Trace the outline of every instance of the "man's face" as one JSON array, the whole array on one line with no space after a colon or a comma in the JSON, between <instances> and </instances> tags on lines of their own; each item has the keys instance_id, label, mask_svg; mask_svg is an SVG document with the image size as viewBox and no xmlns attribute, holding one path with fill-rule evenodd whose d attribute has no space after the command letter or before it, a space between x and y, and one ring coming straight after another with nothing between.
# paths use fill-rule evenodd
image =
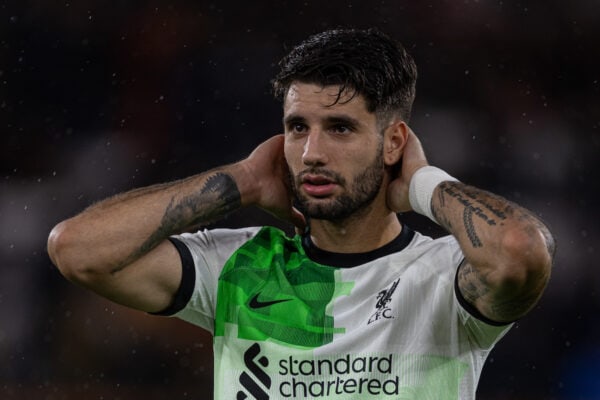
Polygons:
<instances>
[{"instance_id":1,"label":"man's face","mask_svg":"<svg viewBox=\"0 0 600 400\"><path fill-rule=\"evenodd\" d=\"M384 165L382 153L383 145L382 135L378 133L375 114L367 111L365 102L362 96L356 96L349 101L351 95L344 92L336 104L339 86L322 87L314 84L294 83L290 87L284 102L285 154L292 179L292 187L303 210L310 218L336 221L345 219L370 206L381 189L384 173Z\"/></svg>"}]
</instances>

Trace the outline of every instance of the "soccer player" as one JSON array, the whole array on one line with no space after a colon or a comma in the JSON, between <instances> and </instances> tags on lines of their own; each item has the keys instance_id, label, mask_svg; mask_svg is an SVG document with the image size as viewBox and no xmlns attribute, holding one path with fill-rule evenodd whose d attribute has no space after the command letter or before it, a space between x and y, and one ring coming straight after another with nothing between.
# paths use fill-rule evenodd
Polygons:
<instances>
[{"instance_id":1,"label":"soccer player","mask_svg":"<svg viewBox=\"0 0 600 400\"><path fill-rule=\"evenodd\" d=\"M129 191L95 204L78 215L58 224L49 235L48 249L51 259L68 279L118 303L151 313L182 318L214 334L215 369L215 399L276 399L299 398L346 399L474 399L480 371L489 352L515 321L531 310L541 296L549 277L555 244L547 228L531 212L503 198L461 182L427 162L421 143L408 125L415 92L416 65L401 45L377 30L333 30L314 35L296 47L280 62L281 70L273 82L275 94L282 99L284 132L261 143L245 160L177 181ZM270 226L236 229L193 230L238 208L255 205L296 226L298 234L292 237ZM435 240L413 231L396 216L412 209L444 227L450 234Z\"/></svg>"}]
</instances>

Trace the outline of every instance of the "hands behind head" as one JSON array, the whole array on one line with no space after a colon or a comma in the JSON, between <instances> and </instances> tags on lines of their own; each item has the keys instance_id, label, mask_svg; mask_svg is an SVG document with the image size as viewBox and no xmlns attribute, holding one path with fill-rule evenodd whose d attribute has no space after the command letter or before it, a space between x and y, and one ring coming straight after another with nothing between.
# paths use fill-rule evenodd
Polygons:
<instances>
[{"instance_id":1,"label":"hands behind head","mask_svg":"<svg viewBox=\"0 0 600 400\"><path fill-rule=\"evenodd\" d=\"M280 134L272 137L262 143L251 153L249 157L241 162L248 172L248 176L251 181L246 183L252 187L251 194L243 201L248 205L252 204L265 210L280 219L293 224L297 230L303 231L306 225L306 221L303 215L293 205L294 196L292 191L288 167L284 154L284 135Z\"/></svg>"},{"instance_id":2,"label":"hands behind head","mask_svg":"<svg viewBox=\"0 0 600 400\"><path fill-rule=\"evenodd\" d=\"M280 134L272 137L262 143L244 160L240 162L246 171L249 182L244 183L252 189L242 198L244 205L254 205L263 209L280 219L293 224L300 233L306 228L306 219L293 205L294 196L292 191L288 167L284 154L284 135ZM412 210L408 197L410 181L415 171L428 164L421 142L410 128L400 163L397 176L391 180L387 190L386 198L388 207L395 212L404 212Z\"/></svg>"},{"instance_id":3,"label":"hands behind head","mask_svg":"<svg viewBox=\"0 0 600 400\"><path fill-rule=\"evenodd\" d=\"M409 127L409 132L400 163L400 168L397 168L398 174L389 184L387 192L387 204L390 209L395 212L404 212L412 210L408 198L410 180L415 172L420 168L428 165L426 157L420 141L412 130Z\"/></svg>"}]
</instances>

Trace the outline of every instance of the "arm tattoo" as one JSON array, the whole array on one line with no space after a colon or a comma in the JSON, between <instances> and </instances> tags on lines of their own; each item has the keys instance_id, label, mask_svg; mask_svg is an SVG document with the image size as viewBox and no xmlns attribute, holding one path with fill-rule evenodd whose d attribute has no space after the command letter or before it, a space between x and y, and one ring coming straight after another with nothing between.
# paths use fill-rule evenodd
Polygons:
<instances>
[{"instance_id":1,"label":"arm tattoo","mask_svg":"<svg viewBox=\"0 0 600 400\"><path fill-rule=\"evenodd\" d=\"M173 196L166 208L160 224L144 243L112 271L114 273L120 271L126 266L151 250L171 234L178 233L192 226L202 223L206 223L223 216L241 207L241 195L233 178L228 174L221 172L216 172L208 177L199 191L179 199Z\"/></svg>"},{"instance_id":2,"label":"arm tattoo","mask_svg":"<svg viewBox=\"0 0 600 400\"><path fill-rule=\"evenodd\" d=\"M449 231L464 238L466 257L469 253L467 248L469 244L479 252L480 256L470 258L462 263L458 272L458 282L462 296L485 316L499 322L513 321L527 313L540 297L549 278L549 269L536 270L523 281L502 278L502 271L495 268L506 262L513 263L525 259L495 259L492 254L502 236L504 227L517 227L526 235L532 238L542 235L550 258L554 253L554 241L547 227L531 212L497 195L455 182L442 182L439 187L437 206L432 209L437 220ZM455 222L454 232L450 228L449 219ZM497 265L490 265L491 261Z\"/></svg>"},{"instance_id":3,"label":"arm tattoo","mask_svg":"<svg viewBox=\"0 0 600 400\"><path fill-rule=\"evenodd\" d=\"M460 292L464 299L474 306L478 308L485 304L485 310L480 310L481 313L492 320L500 322L508 322L513 321L526 313L537 301L541 295L543 286L548 277L541 279L539 284L541 286L535 290L530 290L522 292L516 296L509 296L495 297L493 301L487 300L483 303L479 302L479 307L475 304L479 301L493 294L488 285L486 276L479 271L468 262L464 260L459 267L458 274Z\"/></svg>"},{"instance_id":4,"label":"arm tattoo","mask_svg":"<svg viewBox=\"0 0 600 400\"><path fill-rule=\"evenodd\" d=\"M490 290L485 278L478 270L465 260L464 260L459 267L458 273L459 285L463 297L470 303L474 305L478 299L488 294Z\"/></svg>"},{"instance_id":5,"label":"arm tattoo","mask_svg":"<svg viewBox=\"0 0 600 400\"><path fill-rule=\"evenodd\" d=\"M482 243L475 230L473 223L473 209L470 207L465 207L463 214L463 220L467 235L473 247L482 247Z\"/></svg>"},{"instance_id":6,"label":"arm tattoo","mask_svg":"<svg viewBox=\"0 0 600 400\"><path fill-rule=\"evenodd\" d=\"M474 217L478 218L491 226L496 225L507 218L506 213L490 203L489 199L484 198L479 190L466 186L458 187L455 182L441 182L438 196L440 208L446 207L446 196L450 197L454 199L464 206L463 215L463 224L468 238L473 247L483 247L482 241L476 231L474 223ZM445 228L451 231L452 226L448 218L443 217L439 209L434 209L433 211L436 218Z\"/></svg>"},{"instance_id":7,"label":"arm tattoo","mask_svg":"<svg viewBox=\"0 0 600 400\"><path fill-rule=\"evenodd\" d=\"M516 205L501 197L488 192L465 185L461 185L456 182L442 182L438 193L439 207L433 209L434 215L439 223L449 231L452 231L452 225L449 218L442 215L441 209L447 207L446 196L454 199L464 206L463 215L463 224L472 247L482 247L483 245L474 225L474 218L478 218L490 226L502 226L510 217L522 222L527 222L530 226L529 234L534 234L534 226L543 235L549 255L553 256L555 252L555 242L548 228L535 216L529 211Z\"/></svg>"}]
</instances>

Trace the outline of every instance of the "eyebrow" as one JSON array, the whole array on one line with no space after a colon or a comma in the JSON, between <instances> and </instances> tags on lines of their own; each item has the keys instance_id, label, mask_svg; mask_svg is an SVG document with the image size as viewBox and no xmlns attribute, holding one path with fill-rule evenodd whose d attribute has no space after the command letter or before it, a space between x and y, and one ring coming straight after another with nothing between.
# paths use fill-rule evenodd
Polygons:
<instances>
[{"instance_id":1,"label":"eyebrow","mask_svg":"<svg viewBox=\"0 0 600 400\"><path fill-rule=\"evenodd\" d=\"M331 115L333 116L328 116L325 120L330 124L339 124L351 126L355 127L360 125L361 124L359 120L355 118L345 115Z\"/></svg>"},{"instance_id":2,"label":"eyebrow","mask_svg":"<svg viewBox=\"0 0 600 400\"><path fill-rule=\"evenodd\" d=\"M330 115L324 118L324 121L328 124L340 124L352 126L357 126L361 125L360 121L357 119L344 114L340 114L336 115ZM284 126L288 126L295 123L304 123L307 121L303 116L295 114L290 114L283 119Z\"/></svg>"},{"instance_id":3,"label":"eyebrow","mask_svg":"<svg viewBox=\"0 0 600 400\"><path fill-rule=\"evenodd\" d=\"M283 120L284 127L294 123L303 123L306 121L305 118L299 115L295 114L289 114L291 115L287 115Z\"/></svg>"}]
</instances>

